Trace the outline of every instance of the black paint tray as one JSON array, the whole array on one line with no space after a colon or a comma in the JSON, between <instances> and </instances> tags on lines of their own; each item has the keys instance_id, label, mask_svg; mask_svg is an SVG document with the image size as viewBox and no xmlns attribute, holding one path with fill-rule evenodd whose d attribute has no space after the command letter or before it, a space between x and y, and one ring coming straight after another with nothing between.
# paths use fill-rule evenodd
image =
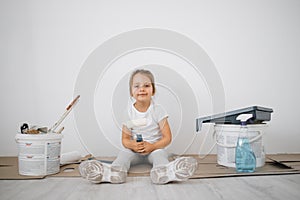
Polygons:
<instances>
[{"instance_id":1,"label":"black paint tray","mask_svg":"<svg viewBox=\"0 0 300 200\"><path fill-rule=\"evenodd\" d=\"M264 122L262 121L270 121L271 119L271 113L274 111L270 108L268 108L256 106L251 106L253 107L249 107L236 110L223 113L204 117L197 118L196 121L196 130L197 132L201 130L202 124L202 123L206 123L227 124L240 124L240 121L235 119L241 114L251 114L254 116L246 122L248 123L246 124L260 124Z\"/></svg>"}]
</instances>

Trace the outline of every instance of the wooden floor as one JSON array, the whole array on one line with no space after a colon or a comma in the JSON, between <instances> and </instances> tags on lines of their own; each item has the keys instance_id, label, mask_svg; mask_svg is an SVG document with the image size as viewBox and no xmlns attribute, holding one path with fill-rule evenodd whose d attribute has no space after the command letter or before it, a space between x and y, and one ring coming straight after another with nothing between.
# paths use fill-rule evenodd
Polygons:
<instances>
[{"instance_id":1,"label":"wooden floor","mask_svg":"<svg viewBox=\"0 0 300 200\"><path fill-rule=\"evenodd\" d=\"M218 199L243 200L247 199L282 200L300 200L300 174L293 175L261 176L240 177L220 178L198 179L192 179L186 182L176 183L171 183L164 185L156 185L152 184L149 177L128 177L126 183L122 184L112 184L106 183L96 184L92 184L81 178L56 178L54 177L36 180L0 180L0 200L29 199L66 199L70 200L81 199L116 199L121 200L126 199L135 200L172 199L188 200L195 199L199 200L202 199L211 200Z\"/></svg>"}]
</instances>

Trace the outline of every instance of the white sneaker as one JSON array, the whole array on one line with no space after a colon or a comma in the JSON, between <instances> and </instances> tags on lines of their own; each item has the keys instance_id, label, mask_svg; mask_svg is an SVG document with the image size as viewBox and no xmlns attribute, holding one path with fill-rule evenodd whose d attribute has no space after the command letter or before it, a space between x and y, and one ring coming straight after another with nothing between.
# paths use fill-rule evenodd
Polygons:
<instances>
[{"instance_id":1,"label":"white sneaker","mask_svg":"<svg viewBox=\"0 0 300 200\"><path fill-rule=\"evenodd\" d=\"M88 180L93 183L109 182L112 183L124 183L126 180L127 172L120 167L118 166L112 166L108 164L95 160L89 160L82 162L79 166L79 171L82 177Z\"/></svg>"},{"instance_id":2,"label":"white sneaker","mask_svg":"<svg viewBox=\"0 0 300 200\"><path fill-rule=\"evenodd\" d=\"M197 167L197 160L191 157L181 157L171 162L166 165L153 168L150 173L150 176L153 183L158 184L165 184L172 181L185 181L189 179L194 173Z\"/></svg>"}]
</instances>

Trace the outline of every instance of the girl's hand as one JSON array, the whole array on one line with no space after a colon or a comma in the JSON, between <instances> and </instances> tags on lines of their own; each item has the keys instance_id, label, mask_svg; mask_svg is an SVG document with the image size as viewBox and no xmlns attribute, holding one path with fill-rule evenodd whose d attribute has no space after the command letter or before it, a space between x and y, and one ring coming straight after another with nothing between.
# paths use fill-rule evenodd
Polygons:
<instances>
[{"instance_id":1,"label":"girl's hand","mask_svg":"<svg viewBox=\"0 0 300 200\"><path fill-rule=\"evenodd\" d=\"M143 153L145 151L144 148L144 143L146 142L141 141L143 142L137 142L133 140L132 141L132 148L131 148L134 152L139 153Z\"/></svg>"},{"instance_id":2,"label":"girl's hand","mask_svg":"<svg viewBox=\"0 0 300 200\"><path fill-rule=\"evenodd\" d=\"M141 142L143 143L143 147L142 152L139 152L140 154L145 155L149 154L153 151L155 150L155 146L152 144L148 142L144 141L145 142Z\"/></svg>"}]
</instances>

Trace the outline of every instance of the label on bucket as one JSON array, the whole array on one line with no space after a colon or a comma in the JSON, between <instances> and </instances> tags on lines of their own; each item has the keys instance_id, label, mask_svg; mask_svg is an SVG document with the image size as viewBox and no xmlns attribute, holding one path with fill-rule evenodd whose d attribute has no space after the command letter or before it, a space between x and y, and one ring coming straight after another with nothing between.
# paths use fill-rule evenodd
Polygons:
<instances>
[{"instance_id":1,"label":"label on bucket","mask_svg":"<svg viewBox=\"0 0 300 200\"><path fill-rule=\"evenodd\" d=\"M223 164L224 166L224 163L229 163L230 167L234 167L235 165L235 148L228 148L220 146L217 146L218 158L218 162ZM237 141L237 137L236 136L224 135L220 135L218 138L218 142L222 144L226 144L229 146L235 146Z\"/></svg>"},{"instance_id":2,"label":"label on bucket","mask_svg":"<svg viewBox=\"0 0 300 200\"><path fill-rule=\"evenodd\" d=\"M55 140L54 139L47 141L47 139L35 140L30 141L21 139L17 140L18 144L19 154L18 158L19 164L19 173L22 175L29 175L34 176L54 174L59 172L60 166L61 137Z\"/></svg>"},{"instance_id":3,"label":"label on bucket","mask_svg":"<svg viewBox=\"0 0 300 200\"><path fill-rule=\"evenodd\" d=\"M41 144L29 142L24 142L26 143L19 143L19 154L22 155L44 155L45 151L44 145L43 143Z\"/></svg>"}]
</instances>

